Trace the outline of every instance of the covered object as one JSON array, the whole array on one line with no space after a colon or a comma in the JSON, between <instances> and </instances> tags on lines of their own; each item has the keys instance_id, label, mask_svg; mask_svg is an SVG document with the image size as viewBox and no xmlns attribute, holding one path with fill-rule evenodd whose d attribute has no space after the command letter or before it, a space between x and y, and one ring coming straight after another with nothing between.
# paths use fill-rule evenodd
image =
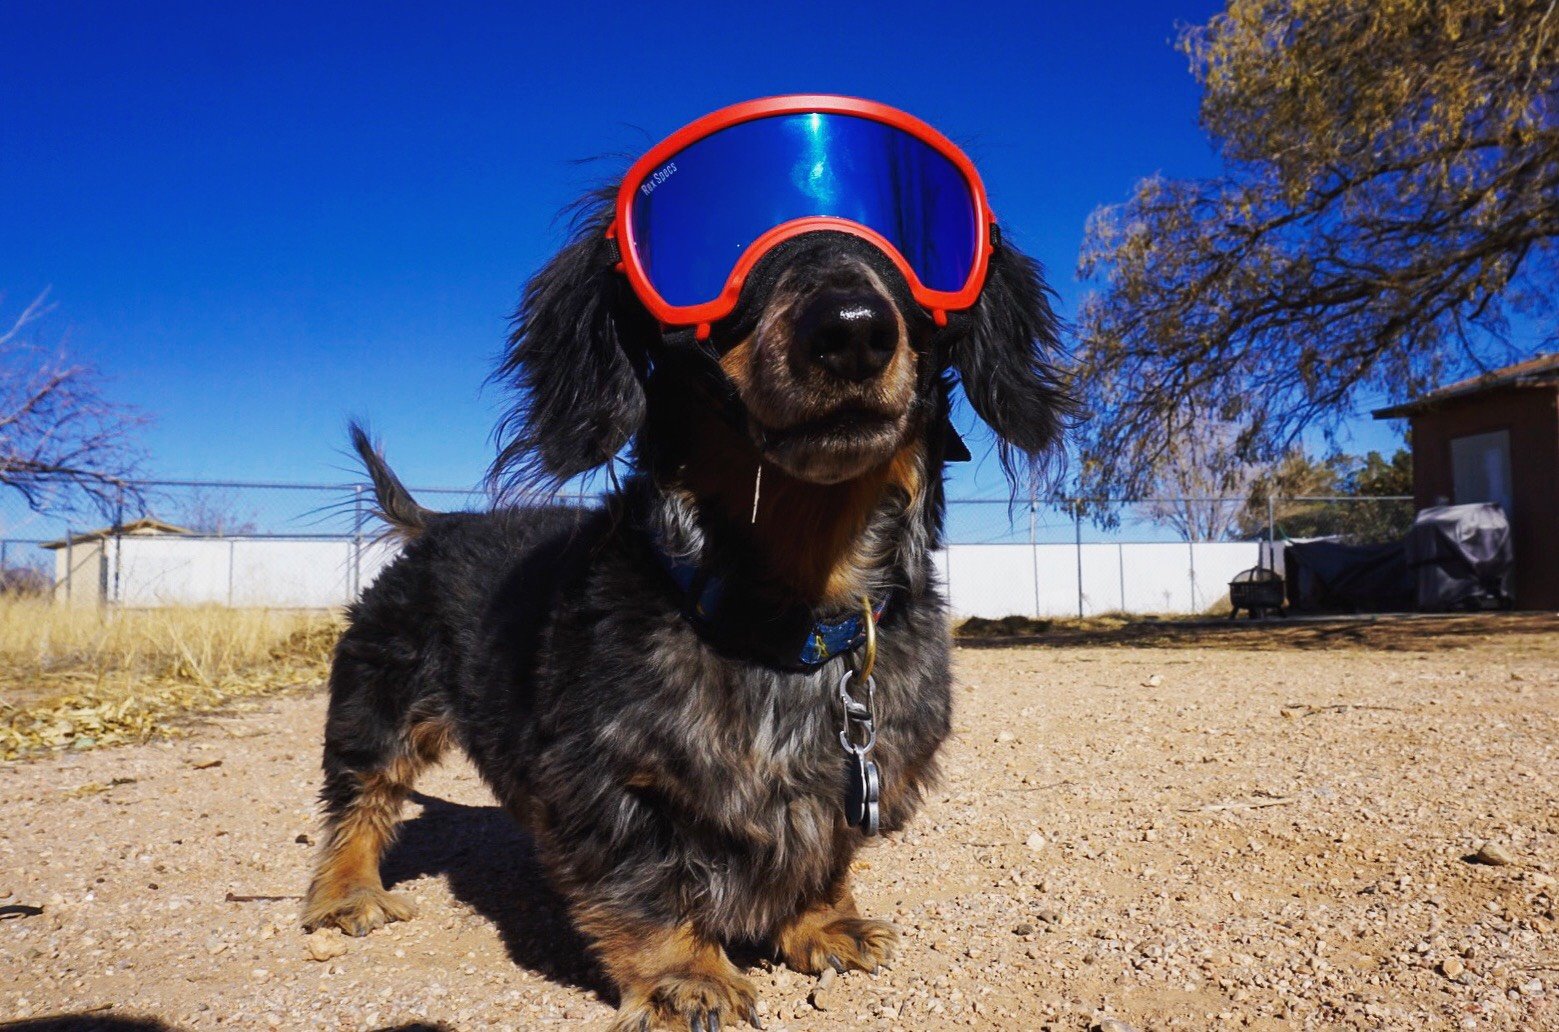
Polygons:
<instances>
[{"instance_id":1,"label":"covered object","mask_svg":"<svg viewBox=\"0 0 1559 1032\"><path fill-rule=\"evenodd\" d=\"M1350 544L1334 539L1314 539L1307 541L1292 541L1286 546L1284 560L1288 599L1295 611L1395 612L1412 609L1414 588L1401 543L1373 544Z\"/></svg>"},{"instance_id":2,"label":"covered object","mask_svg":"<svg viewBox=\"0 0 1559 1032\"><path fill-rule=\"evenodd\" d=\"M1502 508L1493 502L1431 507L1419 512L1406 540L1408 566L1416 576L1418 608L1427 612L1512 606L1511 581L1513 558L1511 529Z\"/></svg>"}]
</instances>

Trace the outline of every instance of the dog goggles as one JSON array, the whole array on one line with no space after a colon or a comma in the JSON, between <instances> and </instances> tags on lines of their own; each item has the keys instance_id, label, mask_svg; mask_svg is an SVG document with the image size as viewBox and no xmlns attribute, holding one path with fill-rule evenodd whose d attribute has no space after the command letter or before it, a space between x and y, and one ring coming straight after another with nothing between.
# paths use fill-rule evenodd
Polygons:
<instances>
[{"instance_id":1,"label":"dog goggles","mask_svg":"<svg viewBox=\"0 0 1559 1032\"><path fill-rule=\"evenodd\" d=\"M847 233L871 243L898 267L916 300L942 325L948 311L971 307L983 287L994 228L982 182L970 160L937 130L901 111L872 101L829 95L794 95L755 100L715 111L678 131L637 160L621 184L608 237L616 241L622 270L645 307L665 325L695 326L699 340L734 309L746 278L766 252L802 233L823 230Z\"/></svg>"}]
</instances>

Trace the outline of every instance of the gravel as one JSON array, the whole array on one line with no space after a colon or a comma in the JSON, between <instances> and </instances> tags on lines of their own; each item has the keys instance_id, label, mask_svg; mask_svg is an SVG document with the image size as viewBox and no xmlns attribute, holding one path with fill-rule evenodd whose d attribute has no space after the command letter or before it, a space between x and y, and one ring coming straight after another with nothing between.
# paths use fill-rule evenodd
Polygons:
<instances>
[{"instance_id":1,"label":"gravel","mask_svg":"<svg viewBox=\"0 0 1559 1032\"><path fill-rule=\"evenodd\" d=\"M1083 1032L1089 1029L1559 1029L1559 951L1553 865L1559 849L1559 625L1501 638L1446 636L1425 650L1303 649L1045 647L960 649L958 712L942 785L911 829L859 856L855 889L865 912L895 921L903 934L899 959L876 977L851 972L828 983L749 960L769 1030L975 1027ZM0 764L0 909L0 932L0 1020L112 1006L112 1015L152 1015L182 1029L374 1029L424 1020L457 1029L599 1026L610 1014L595 973L538 875L528 846L462 760L425 777L386 876L419 906L420 917L359 939L300 932L296 917L311 858L323 695L272 699L201 724L188 739Z\"/></svg>"}]
</instances>

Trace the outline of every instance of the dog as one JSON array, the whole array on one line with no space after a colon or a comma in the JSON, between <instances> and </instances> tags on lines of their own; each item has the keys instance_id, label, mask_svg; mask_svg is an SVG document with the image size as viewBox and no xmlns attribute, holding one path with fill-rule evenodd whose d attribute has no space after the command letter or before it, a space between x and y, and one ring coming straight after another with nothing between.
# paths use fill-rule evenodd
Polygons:
<instances>
[{"instance_id":1,"label":"dog","mask_svg":"<svg viewBox=\"0 0 1559 1032\"><path fill-rule=\"evenodd\" d=\"M501 425L495 479L531 494L625 458L630 474L595 508L513 503L484 513L432 512L415 502L359 426L351 435L374 486L379 513L406 546L354 605L334 657L324 738L323 840L302 923L358 935L414 915L413 905L383 888L378 867L418 774L458 745L506 809L533 835L539 859L619 997L614 1029L683 1028L711 1032L743 1018L758 1026L755 988L727 956L728 944L755 944L800 972L877 970L895 950L893 926L859 913L850 885L851 860L874 832L902 829L937 776L936 755L950 728L950 629L932 558L942 536L944 462L967 455L948 417L958 390L994 433L1008 477L1051 453L1073 409L1059 366L1057 320L1039 266L1004 239L993 239L979 299L941 324L913 296L900 269L860 235L823 230L801 233L770 249L747 275L735 306L700 339L674 340L624 280L610 230L614 189L586 198L570 240L526 286L499 378L516 388L517 404ZM826 641L843 624L851 641Z\"/></svg>"}]
</instances>

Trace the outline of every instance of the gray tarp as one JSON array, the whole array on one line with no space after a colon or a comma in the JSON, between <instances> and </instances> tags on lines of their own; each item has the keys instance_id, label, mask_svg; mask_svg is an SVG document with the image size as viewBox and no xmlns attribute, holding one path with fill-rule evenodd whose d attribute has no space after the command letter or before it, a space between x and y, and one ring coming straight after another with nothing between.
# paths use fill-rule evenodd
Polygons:
<instances>
[{"instance_id":1,"label":"gray tarp","mask_svg":"<svg viewBox=\"0 0 1559 1032\"><path fill-rule=\"evenodd\" d=\"M1510 579L1513 557L1509 524L1501 508L1492 502L1427 508L1419 512L1406 540L1407 562L1416 577L1418 609L1430 611L1510 605Z\"/></svg>"}]
</instances>

